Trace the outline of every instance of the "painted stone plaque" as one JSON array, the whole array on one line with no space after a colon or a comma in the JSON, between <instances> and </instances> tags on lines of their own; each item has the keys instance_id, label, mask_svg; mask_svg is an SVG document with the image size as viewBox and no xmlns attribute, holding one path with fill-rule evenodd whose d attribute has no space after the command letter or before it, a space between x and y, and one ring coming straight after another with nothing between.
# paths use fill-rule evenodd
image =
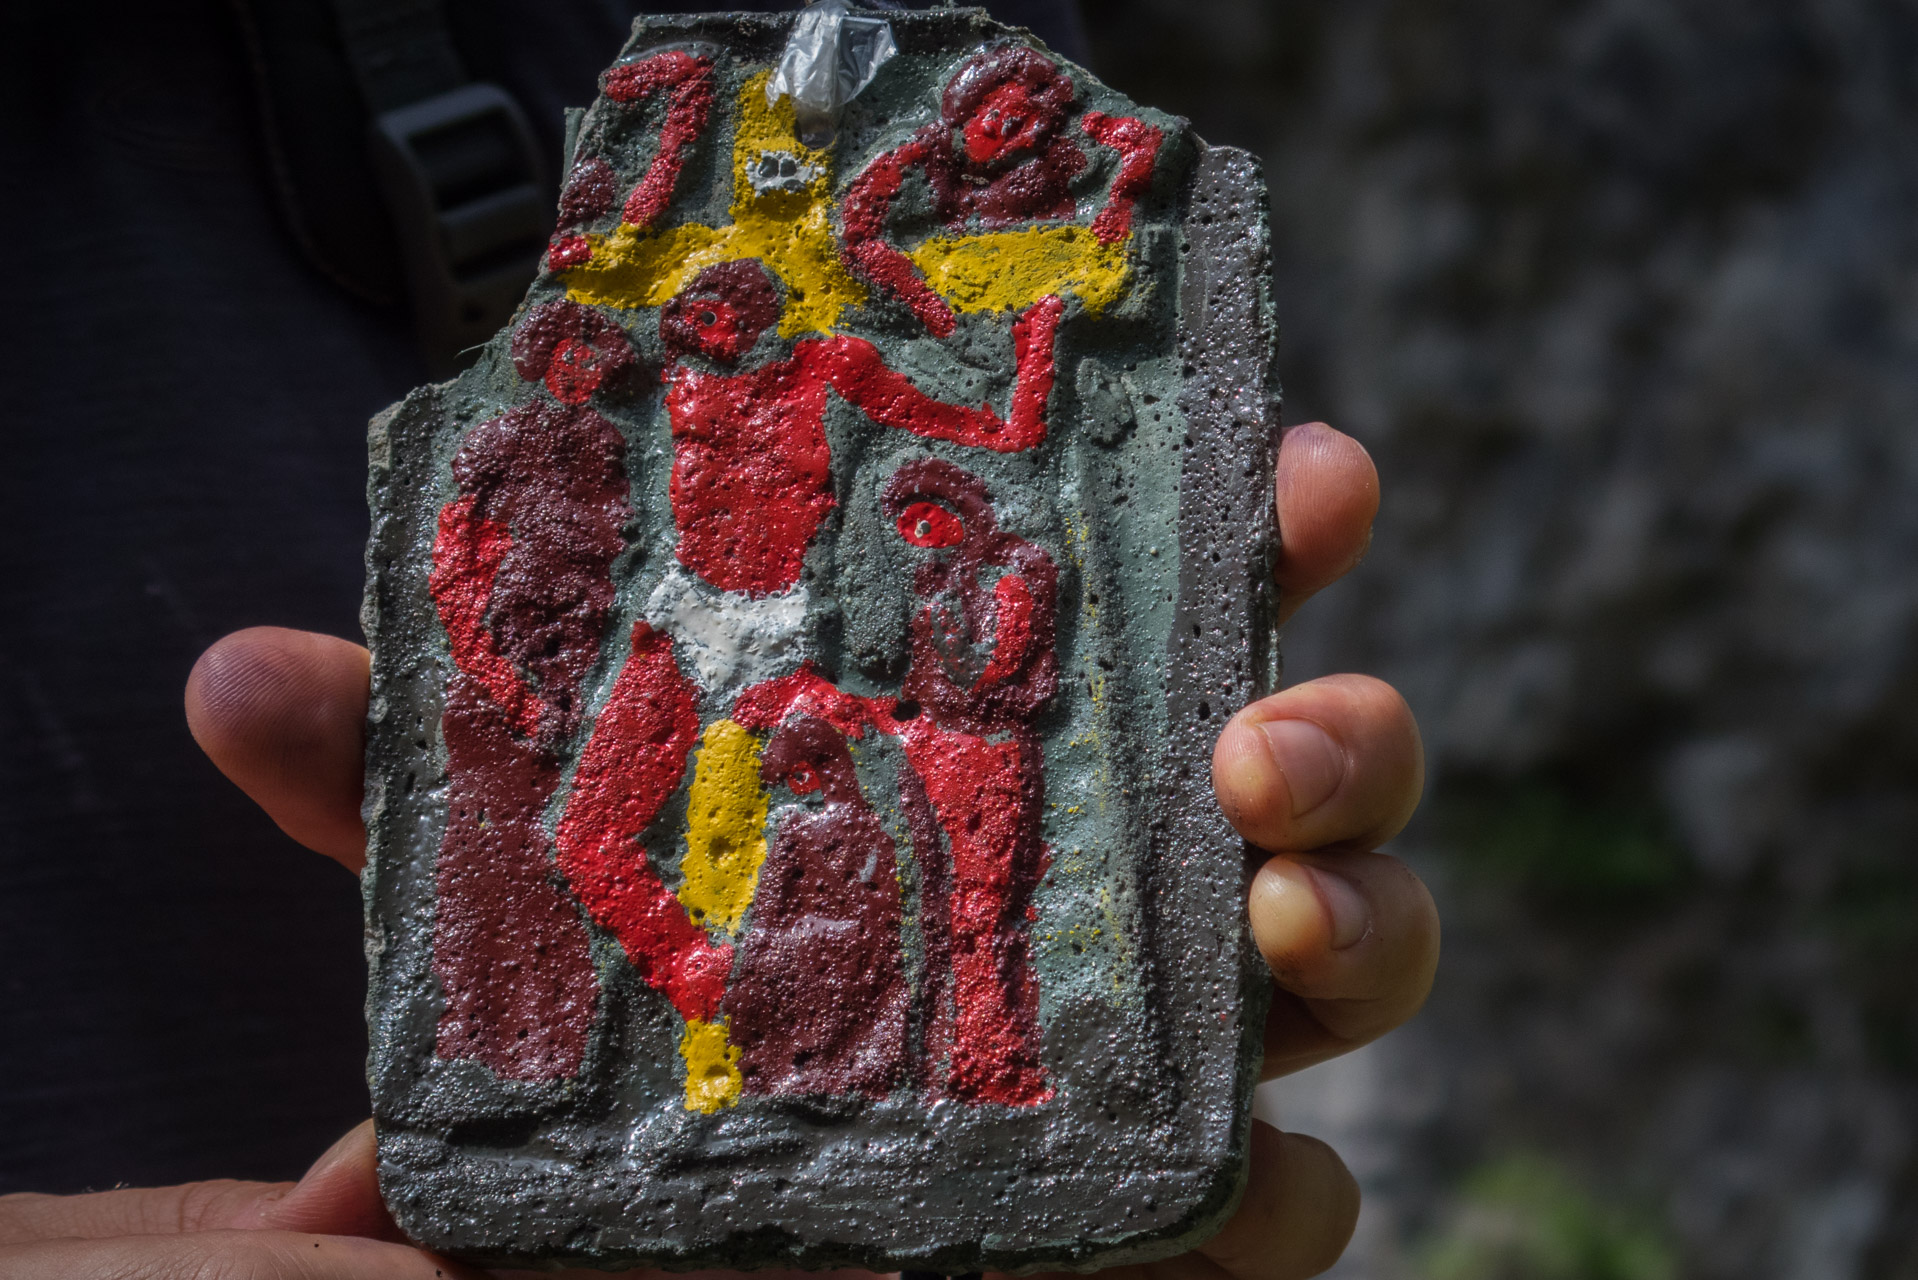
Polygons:
<instances>
[{"instance_id":1,"label":"painted stone plaque","mask_svg":"<svg viewBox=\"0 0 1918 1280\"><path fill-rule=\"evenodd\" d=\"M956 1272L1138 1261L1185 1249L1221 1223L1238 1197L1268 981L1244 927L1245 851L1213 804L1207 763L1218 727L1271 683L1270 500L1276 421L1262 184L1255 162L1115 93L1020 32L970 10L868 13L829 2L797 14L643 18L572 129L557 231L523 307L463 376L416 392L373 422L367 630L375 653L367 785L370 1068L384 1194L403 1229L427 1246L481 1262L614 1266L854 1265Z\"/></svg>"}]
</instances>

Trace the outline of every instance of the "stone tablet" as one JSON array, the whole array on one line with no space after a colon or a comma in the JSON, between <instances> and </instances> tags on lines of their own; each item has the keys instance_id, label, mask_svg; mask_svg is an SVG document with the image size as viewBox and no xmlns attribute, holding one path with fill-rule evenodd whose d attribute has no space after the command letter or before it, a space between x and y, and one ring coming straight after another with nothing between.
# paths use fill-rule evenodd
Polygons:
<instances>
[{"instance_id":1,"label":"stone tablet","mask_svg":"<svg viewBox=\"0 0 1918 1280\"><path fill-rule=\"evenodd\" d=\"M1260 170L973 10L865 13L831 1L798 14L644 18L572 129L557 231L522 309L458 379L419 390L373 422L366 625L374 656L367 781L370 1073L384 1195L403 1230L431 1249L491 1264L972 1270L1100 1266L1186 1250L1224 1221L1241 1187L1269 980L1245 927L1246 851L1213 802L1208 761L1218 727L1274 680L1271 479L1278 427Z\"/></svg>"}]
</instances>

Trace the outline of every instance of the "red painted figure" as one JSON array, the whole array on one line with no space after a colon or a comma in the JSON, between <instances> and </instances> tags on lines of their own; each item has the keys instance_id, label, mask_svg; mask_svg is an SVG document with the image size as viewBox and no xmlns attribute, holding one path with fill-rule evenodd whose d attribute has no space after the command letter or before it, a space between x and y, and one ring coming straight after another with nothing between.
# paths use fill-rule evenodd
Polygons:
<instances>
[{"instance_id":1,"label":"red painted figure","mask_svg":"<svg viewBox=\"0 0 1918 1280\"><path fill-rule=\"evenodd\" d=\"M616 65L602 76L603 93L613 101L635 107L663 95L667 103L654 158L622 207L621 222L644 229L650 227L669 204L689 149L706 127L714 101L712 58L678 50L666 50L635 62ZM576 230L580 225L611 210L618 179L605 159L593 157L575 166L560 197L558 228L548 248L547 269L557 271L590 259L590 245Z\"/></svg>"},{"instance_id":2,"label":"red painted figure","mask_svg":"<svg viewBox=\"0 0 1918 1280\"><path fill-rule=\"evenodd\" d=\"M1043 803L1043 761L1031 718L1058 690L1054 642L1057 569L1041 547L998 529L983 483L950 463L929 459L902 467L885 487L884 503L906 542L944 553L916 568L915 592L928 602L912 620L912 658L901 691L922 713L902 727L906 755L947 838L950 862L947 901L925 903L927 938L943 934L950 950L951 1005L942 991L929 991L932 1050L939 1050L950 1017L950 1087L959 1097L1015 1103L1036 1102L1047 1093L1038 1053L1037 990L1031 974L1028 933L1031 897L1047 861L1038 829ZM914 796L902 796L910 816Z\"/></svg>"},{"instance_id":3,"label":"red painted figure","mask_svg":"<svg viewBox=\"0 0 1918 1280\"><path fill-rule=\"evenodd\" d=\"M530 311L514 335L513 356L520 375L550 392L469 431L453 463L460 495L441 511L429 585L448 639L454 670L447 684L444 731L448 754L449 818L437 860L433 963L446 1001L436 1041L439 1057L476 1059L505 1078L545 1080L578 1074L599 992L587 931L550 870L556 861L593 920L617 936L642 977L688 1018L713 1018L730 964L730 948L709 942L650 865L638 838L677 787L699 727L693 687L677 669L670 643L641 621L632 631L629 655L584 749L555 839L546 834L545 809L562 779L564 745L578 727L580 682L599 656L613 601L612 562L625 545L620 528L630 516L622 437L590 404L595 395L631 385L635 361L622 331L596 313L569 303L552 303Z\"/></svg>"},{"instance_id":4,"label":"red painted figure","mask_svg":"<svg viewBox=\"0 0 1918 1280\"><path fill-rule=\"evenodd\" d=\"M956 328L952 310L888 236L888 219L907 172L919 171L930 186L934 215L952 231L961 232L973 221L989 231L1049 220L1069 221L1077 214L1072 182L1089 165L1082 146L1065 127L1076 91L1059 66L1027 46L1006 45L984 51L967 61L945 87L939 120L917 131L906 143L873 159L851 184L843 201L843 253L848 266L883 290L900 298L935 336L948 336ZM1161 131L1135 118L1088 111L1079 119L1080 133L1121 155L1119 170L1091 229L1103 243L1115 243L1130 233L1132 205L1148 191L1162 138Z\"/></svg>"},{"instance_id":5,"label":"red painted figure","mask_svg":"<svg viewBox=\"0 0 1918 1280\"><path fill-rule=\"evenodd\" d=\"M773 729L795 715L819 718L856 738L869 726L900 738L907 759L899 788L922 878L921 921L926 943L920 998L926 1010L926 1079L935 1092L971 1103L1034 1104L1051 1096L1042 1062L1029 937L1032 894L1047 864L1039 827L1043 804L1043 761L1031 718L1058 690L1055 636L1057 569L1043 548L998 529L985 487L974 475L944 461L925 459L901 467L886 485L884 506L908 544L944 553L918 566L913 585L926 604L912 621L912 658L899 699L857 697L839 690L809 669L748 689L734 707L733 718L754 729Z\"/></svg>"},{"instance_id":6,"label":"red painted figure","mask_svg":"<svg viewBox=\"0 0 1918 1280\"><path fill-rule=\"evenodd\" d=\"M698 366L689 356L724 367L736 365L779 318L779 295L771 277L757 260L739 260L706 269L660 311L660 334L672 361L663 376L675 454L669 491L677 529L679 561L718 588L760 596L785 591L798 581L804 554L833 504L830 452L823 426L829 388L878 423L928 437L1006 453L1036 446L1046 434L1045 408L1054 378L1054 339L1063 304L1053 297L1031 307L1014 329L1016 380L1008 416L932 399L890 367L872 343L846 334L801 340L782 358L732 373Z\"/></svg>"}]
</instances>

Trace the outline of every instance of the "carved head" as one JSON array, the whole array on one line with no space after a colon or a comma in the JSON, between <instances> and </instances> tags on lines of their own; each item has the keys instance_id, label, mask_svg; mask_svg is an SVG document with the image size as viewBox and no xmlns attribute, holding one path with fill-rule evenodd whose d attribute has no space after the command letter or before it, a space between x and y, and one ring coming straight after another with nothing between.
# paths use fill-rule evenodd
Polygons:
<instances>
[{"instance_id":1,"label":"carved head","mask_svg":"<svg viewBox=\"0 0 1918 1280\"><path fill-rule=\"evenodd\" d=\"M723 364L736 363L780 317L781 303L778 288L764 266L757 259L740 259L704 269L661 309L660 334L665 347L675 357L696 353Z\"/></svg>"},{"instance_id":2,"label":"carved head","mask_svg":"<svg viewBox=\"0 0 1918 1280\"><path fill-rule=\"evenodd\" d=\"M860 799L855 769L841 732L825 720L803 715L787 720L771 737L762 756L761 779L770 786L783 784L797 795L820 793L829 804Z\"/></svg>"},{"instance_id":3,"label":"carved head","mask_svg":"<svg viewBox=\"0 0 1918 1280\"><path fill-rule=\"evenodd\" d=\"M640 372L632 345L619 325L592 308L560 300L531 308L514 333L510 353L519 376L529 381L543 381L555 398L569 405L585 405L596 392L617 393L631 389Z\"/></svg>"},{"instance_id":4,"label":"carved head","mask_svg":"<svg viewBox=\"0 0 1918 1280\"><path fill-rule=\"evenodd\" d=\"M912 658L901 692L930 709L945 722L985 728L1017 721L1031 714L1057 691L1057 660L1054 650L1057 571L1049 555L1040 546L999 528L985 483L969 471L940 459L922 458L899 466L882 490L882 508L907 543L937 552L915 568L914 590L926 603L912 621Z\"/></svg>"},{"instance_id":5,"label":"carved head","mask_svg":"<svg viewBox=\"0 0 1918 1280\"><path fill-rule=\"evenodd\" d=\"M1075 87L1055 63L1033 50L1018 44L989 49L968 60L948 83L942 99L942 120L960 132L965 156L972 164L990 167L1041 151L1059 130L1074 99Z\"/></svg>"}]
</instances>

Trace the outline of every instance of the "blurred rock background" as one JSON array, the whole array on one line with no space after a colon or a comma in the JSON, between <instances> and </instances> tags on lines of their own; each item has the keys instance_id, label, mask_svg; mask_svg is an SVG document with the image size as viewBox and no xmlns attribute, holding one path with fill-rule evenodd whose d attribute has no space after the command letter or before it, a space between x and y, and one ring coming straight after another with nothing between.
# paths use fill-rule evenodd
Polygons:
<instances>
[{"instance_id":1,"label":"blurred rock background","mask_svg":"<svg viewBox=\"0 0 1918 1280\"><path fill-rule=\"evenodd\" d=\"M1407 693L1426 731L1433 781L1421 819L1398 845L1434 883L1448 917L1447 955L1431 1006L1413 1026L1357 1057L1269 1088L1263 1103L1281 1122L1339 1144L1367 1188L1365 1220L1338 1276L1443 1280L1908 1280L1918 1269L1918 501L1918 6L1869 0L1085 0L1096 69L1135 98L1190 116L1205 137L1262 154L1272 185L1288 423L1323 417L1359 437L1377 458L1387 495L1370 558L1294 622L1286 637L1289 680L1350 668L1383 675Z\"/></svg>"}]
</instances>

